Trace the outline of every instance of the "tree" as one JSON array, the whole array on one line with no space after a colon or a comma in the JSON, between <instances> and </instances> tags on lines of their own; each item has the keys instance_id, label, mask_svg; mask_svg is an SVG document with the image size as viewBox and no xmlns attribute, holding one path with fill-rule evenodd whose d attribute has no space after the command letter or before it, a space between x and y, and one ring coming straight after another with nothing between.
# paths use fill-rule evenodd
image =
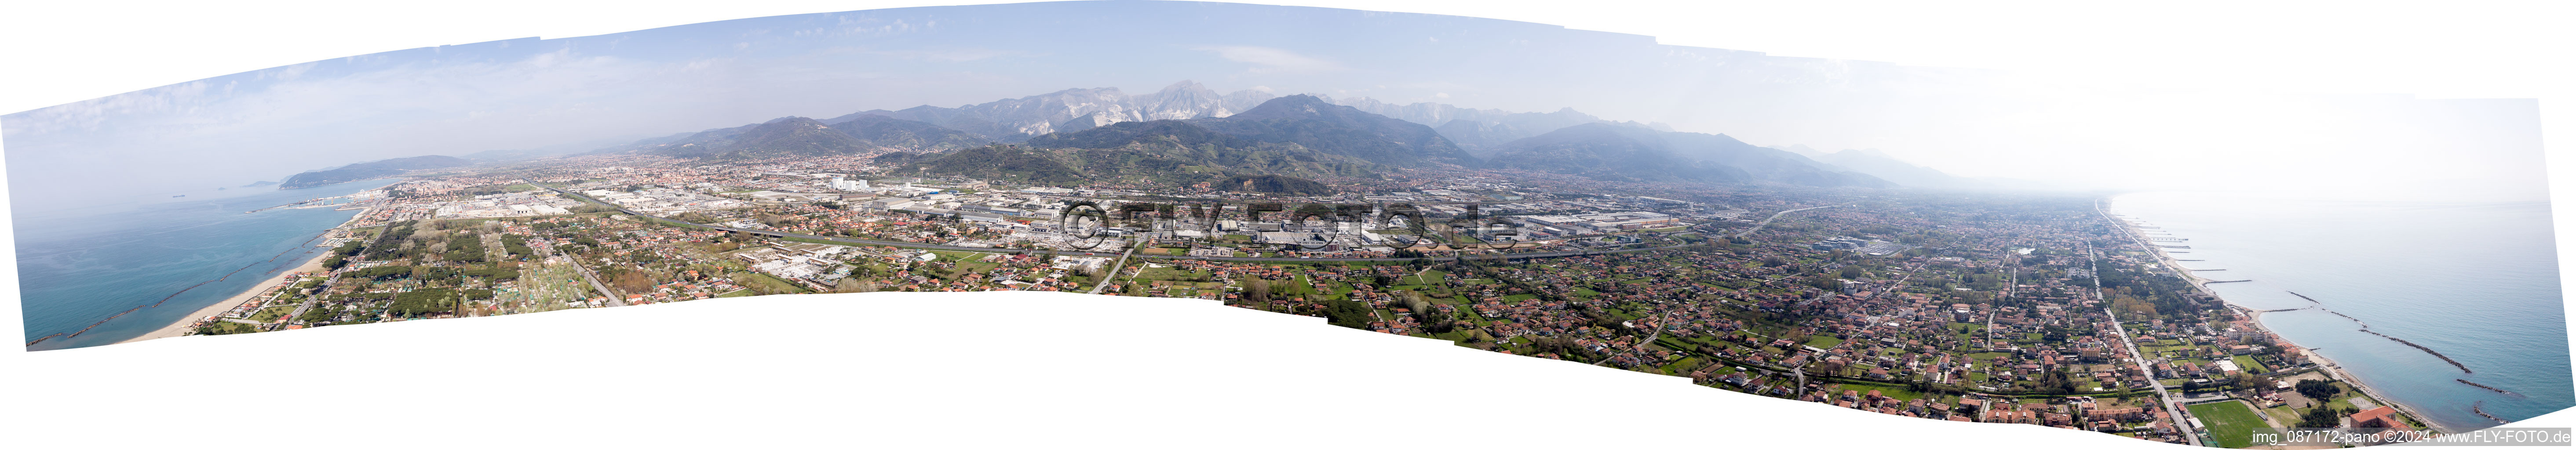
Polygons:
<instances>
[{"instance_id":1,"label":"tree","mask_svg":"<svg viewBox=\"0 0 2576 450\"><path fill-rule=\"evenodd\" d=\"M1245 282L1242 291L1246 300L1257 305L1264 305L1268 303L1271 292L1269 284L1265 278L1253 277Z\"/></svg>"},{"instance_id":2,"label":"tree","mask_svg":"<svg viewBox=\"0 0 2576 450\"><path fill-rule=\"evenodd\" d=\"M411 266L397 266L389 265L368 268L343 273L342 277L353 278L369 278L374 279L397 278L411 275L413 271Z\"/></svg>"},{"instance_id":3,"label":"tree","mask_svg":"<svg viewBox=\"0 0 2576 450\"><path fill-rule=\"evenodd\" d=\"M1816 370L1813 372L1835 376L1842 376L1845 370L1849 366L1845 362L1838 360L1827 360L1815 363Z\"/></svg>"},{"instance_id":4,"label":"tree","mask_svg":"<svg viewBox=\"0 0 2576 450\"><path fill-rule=\"evenodd\" d=\"M2306 379L2293 385L2293 390L2317 403L2321 404L2340 394L2341 388L2335 385L2330 381L2319 379Z\"/></svg>"},{"instance_id":5,"label":"tree","mask_svg":"<svg viewBox=\"0 0 2576 450\"><path fill-rule=\"evenodd\" d=\"M2246 391L2250 393L2258 387L2271 385L2271 383L2265 382L2265 377L2244 372L2239 372L2229 377L2230 382L2234 388Z\"/></svg>"},{"instance_id":6,"label":"tree","mask_svg":"<svg viewBox=\"0 0 2576 450\"><path fill-rule=\"evenodd\" d=\"M2320 406L2312 409L2301 415L2301 419L2296 426L2303 428L2339 428L2342 424L2342 417L2358 410L2341 410L2331 407Z\"/></svg>"},{"instance_id":7,"label":"tree","mask_svg":"<svg viewBox=\"0 0 2576 450\"><path fill-rule=\"evenodd\" d=\"M302 315L295 318L295 320L309 324L313 324L323 322L335 317L338 315L338 310L328 306L319 305L309 309Z\"/></svg>"},{"instance_id":8,"label":"tree","mask_svg":"<svg viewBox=\"0 0 2576 450\"><path fill-rule=\"evenodd\" d=\"M620 291L630 294L639 294L651 289L655 286L652 277L641 272L629 270L623 271L612 281L612 287Z\"/></svg>"},{"instance_id":9,"label":"tree","mask_svg":"<svg viewBox=\"0 0 2576 450\"><path fill-rule=\"evenodd\" d=\"M2042 392L2061 395L2073 393L2077 387L2072 380L2072 374L2063 368L2055 371L2045 372L2039 381L2037 389Z\"/></svg>"},{"instance_id":10,"label":"tree","mask_svg":"<svg viewBox=\"0 0 2576 450\"><path fill-rule=\"evenodd\" d=\"M454 292L444 289L424 289L396 294L394 301L388 305L387 312L400 316L414 316L453 311L455 304L453 300Z\"/></svg>"},{"instance_id":11,"label":"tree","mask_svg":"<svg viewBox=\"0 0 2576 450\"><path fill-rule=\"evenodd\" d=\"M334 248L332 254L338 256L347 256L354 255L364 249L365 245L362 241L352 240Z\"/></svg>"},{"instance_id":12,"label":"tree","mask_svg":"<svg viewBox=\"0 0 2576 450\"><path fill-rule=\"evenodd\" d=\"M1422 299L1419 293L1412 291L1400 291L1399 298L1417 320L1423 324L1426 331L1437 333L1445 333L1454 329L1455 321L1449 313L1438 311L1435 306Z\"/></svg>"},{"instance_id":13,"label":"tree","mask_svg":"<svg viewBox=\"0 0 2576 450\"><path fill-rule=\"evenodd\" d=\"M1357 301L1347 300L1332 300L1327 302L1325 311L1329 324L1358 329L1366 329L1369 322L1375 317L1368 305Z\"/></svg>"}]
</instances>

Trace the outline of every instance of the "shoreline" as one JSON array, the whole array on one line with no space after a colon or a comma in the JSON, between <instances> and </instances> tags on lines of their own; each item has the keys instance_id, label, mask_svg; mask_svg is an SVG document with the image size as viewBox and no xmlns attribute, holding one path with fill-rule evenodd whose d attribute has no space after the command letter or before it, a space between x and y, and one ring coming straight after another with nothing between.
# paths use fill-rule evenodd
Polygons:
<instances>
[{"instance_id":1,"label":"shoreline","mask_svg":"<svg viewBox=\"0 0 2576 450\"><path fill-rule=\"evenodd\" d=\"M2210 280L2184 269L2176 260L2161 247L2145 244L2150 242L2134 221L2117 216L2106 217L2118 223L2125 234L2151 251L2160 265L2190 281L2199 293L2219 300L2223 306L2244 315L2255 330L2280 338L2280 344L2307 348L2268 328L2261 320L2262 311L2230 302L2206 285ZM2322 354L2311 351L2307 354L2317 369L2332 379L2345 382L2361 394L2381 404L2392 407L2437 433L2450 434L2454 431L2418 412L2414 406L2381 394L2379 390L2365 382ZM2108 215L2107 206L2103 211Z\"/></svg>"},{"instance_id":2,"label":"shoreline","mask_svg":"<svg viewBox=\"0 0 2576 450\"><path fill-rule=\"evenodd\" d=\"M207 306L162 327L138 336L106 345L123 344L163 338L184 336L193 329L189 325L203 318L223 313L258 297L274 288L288 277L297 273L310 273L320 271L324 254L318 252L305 262L295 267L281 271L278 274L224 300Z\"/></svg>"},{"instance_id":3,"label":"shoreline","mask_svg":"<svg viewBox=\"0 0 2576 450\"><path fill-rule=\"evenodd\" d=\"M216 315L239 306L276 286L292 274L317 272L321 270L321 261L327 259L328 253L316 252L305 261L224 300L207 306L152 331L127 339L104 345L114 345L187 335L192 329L189 325L205 317ZM351 225L375 210L375 206L369 206L333 228L323 231L326 235L332 231L348 229Z\"/></svg>"}]
</instances>

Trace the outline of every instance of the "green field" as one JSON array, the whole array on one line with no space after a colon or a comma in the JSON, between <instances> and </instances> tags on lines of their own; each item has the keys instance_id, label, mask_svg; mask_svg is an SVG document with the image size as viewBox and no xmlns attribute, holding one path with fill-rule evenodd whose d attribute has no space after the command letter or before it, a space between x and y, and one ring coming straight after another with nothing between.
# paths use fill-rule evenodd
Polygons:
<instances>
[{"instance_id":1,"label":"green field","mask_svg":"<svg viewBox=\"0 0 2576 450\"><path fill-rule=\"evenodd\" d=\"M774 292L800 294L813 292L797 284L783 280L764 274L753 272L742 272L733 277L736 282L744 284L758 283Z\"/></svg>"},{"instance_id":2,"label":"green field","mask_svg":"<svg viewBox=\"0 0 2576 450\"><path fill-rule=\"evenodd\" d=\"M2269 367L2257 361L2250 355L2239 355L2232 358L2235 363L2242 370L2254 374L2264 374L2272 371Z\"/></svg>"},{"instance_id":3,"label":"green field","mask_svg":"<svg viewBox=\"0 0 2576 450\"><path fill-rule=\"evenodd\" d=\"M2250 445L2250 436L2253 429L2270 427L2263 419L2242 401L2226 401L2191 405L2186 408L2193 416L2197 417L2208 430L2211 436L2217 440L2220 447L2227 448L2242 448Z\"/></svg>"}]
</instances>

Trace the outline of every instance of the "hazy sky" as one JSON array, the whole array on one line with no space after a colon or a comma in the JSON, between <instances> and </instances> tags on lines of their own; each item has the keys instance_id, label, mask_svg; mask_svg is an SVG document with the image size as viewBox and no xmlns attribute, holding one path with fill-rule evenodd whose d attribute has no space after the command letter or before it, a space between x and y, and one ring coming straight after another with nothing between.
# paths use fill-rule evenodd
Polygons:
<instances>
[{"instance_id":1,"label":"hazy sky","mask_svg":"<svg viewBox=\"0 0 2576 450\"><path fill-rule=\"evenodd\" d=\"M1491 19L1315 8L1191 3L1047 3L898 9L741 19L569 39L529 39L395 51L272 68L1 116L15 207L41 210L68 200L69 188L107 195L148 195L274 180L304 170L391 157L599 143L755 122L782 116L830 117L866 109L975 103L1081 87L1119 87L1140 94L1186 78L1222 91L1253 89L1536 112L1569 107L1609 119L1664 122L1684 131L1724 133L1761 145L1805 144L1818 149L1870 148L1959 175L2009 177L2098 188L2223 188L2400 195L2408 199L2464 198L2529 200L2543 198L2536 105L2528 100L2416 100L2402 96L2294 96L2126 90L2002 72L1905 67L1882 63L1765 56L1759 52L1657 45L1652 38Z\"/></svg>"}]
</instances>

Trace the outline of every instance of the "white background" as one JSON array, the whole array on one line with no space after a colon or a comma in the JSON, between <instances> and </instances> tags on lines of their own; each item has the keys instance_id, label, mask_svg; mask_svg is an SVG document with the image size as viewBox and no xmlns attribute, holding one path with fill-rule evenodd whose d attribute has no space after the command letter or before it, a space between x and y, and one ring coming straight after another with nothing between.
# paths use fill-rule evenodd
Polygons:
<instances>
[{"instance_id":1,"label":"white background","mask_svg":"<svg viewBox=\"0 0 2576 450\"><path fill-rule=\"evenodd\" d=\"M1134 446L1757 446L1992 448L2157 447L2106 435L2028 426L1934 422L1723 392L1679 379L1453 348L1436 341L1340 329L1313 319L1240 310L1199 301L1028 294L871 294L740 299L465 320L427 321L256 335L175 339L70 351L3 354L0 436L12 447L135 447L148 442L207 447L545 446L756 447L837 445ZM2271 92L2393 92L2440 98L2541 97L2546 135L2567 136L2570 115L2551 101L2568 97L2568 16L2549 3L2421 4L2157 2L2128 5L1750 2L1669 4L1633 1L1543 2L1299 1L1286 4L1478 16L1654 36L1666 43L1809 56L2096 77L2107 82ZM761 2L447 1L431 3L258 2L253 4L12 2L0 5L0 111L14 112L223 74L387 50L525 37L571 37L743 17L957 3L953 2L811 1ZM15 258L0 259L0 292L16 293ZM2564 412L2515 424L2562 427L2576 423ZM0 306L0 330L17 331L18 309ZM2552 169L2567 168L2561 139L2549 143Z\"/></svg>"}]
</instances>

